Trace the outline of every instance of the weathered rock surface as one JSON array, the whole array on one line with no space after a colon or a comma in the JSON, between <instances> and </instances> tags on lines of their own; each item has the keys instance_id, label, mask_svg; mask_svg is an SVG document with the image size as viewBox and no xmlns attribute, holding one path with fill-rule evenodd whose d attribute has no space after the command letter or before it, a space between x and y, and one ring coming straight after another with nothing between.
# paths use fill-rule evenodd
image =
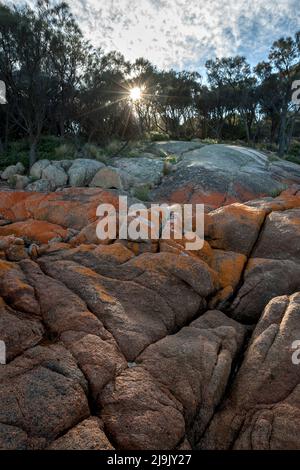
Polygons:
<instances>
[{"instance_id":1,"label":"weathered rock surface","mask_svg":"<svg viewBox=\"0 0 300 470\"><path fill-rule=\"evenodd\" d=\"M254 332L243 362L227 398L219 411L217 412L200 442L199 447L205 449L251 449L264 450L287 449L300 449L299 433L300 429L300 371L299 364L292 363L293 343L299 340L300 330L300 294L297 293L289 297L285 296L274 298L267 306Z\"/></svg>"},{"instance_id":2,"label":"weathered rock surface","mask_svg":"<svg viewBox=\"0 0 300 470\"><path fill-rule=\"evenodd\" d=\"M58 187L62 187L67 184L68 179L68 175L66 173L63 168L57 166L51 165L50 165L43 169L41 175L42 179L44 179L50 181L52 191L53 190L54 190Z\"/></svg>"},{"instance_id":3,"label":"weathered rock surface","mask_svg":"<svg viewBox=\"0 0 300 470\"><path fill-rule=\"evenodd\" d=\"M1 174L1 179L5 180L9 180L9 178L15 175L23 175L24 171L25 173L25 168L23 164L20 162L19 162L15 165L11 165L6 168Z\"/></svg>"},{"instance_id":4,"label":"weathered rock surface","mask_svg":"<svg viewBox=\"0 0 300 470\"><path fill-rule=\"evenodd\" d=\"M145 183L151 186L157 185L161 181L163 174L164 166L164 162L162 158L156 158L151 154L144 154L139 157L135 157L127 158L126 157L116 158L114 161L114 165L121 170L125 171L127 173L131 176L135 178L141 183Z\"/></svg>"},{"instance_id":5,"label":"weathered rock surface","mask_svg":"<svg viewBox=\"0 0 300 470\"><path fill-rule=\"evenodd\" d=\"M73 428L64 435L53 442L48 448L50 450L74 450L72 449L81 450L114 450L113 446L111 445L101 427L101 421L94 417L85 420Z\"/></svg>"},{"instance_id":6,"label":"weathered rock surface","mask_svg":"<svg viewBox=\"0 0 300 470\"><path fill-rule=\"evenodd\" d=\"M117 189L121 190L124 189L128 189L136 184L137 184L138 180L127 173L123 170L117 169L113 167L104 167L97 172L93 178L89 186L92 187L99 187L105 189Z\"/></svg>"},{"instance_id":7,"label":"weathered rock surface","mask_svg":"<svg viewBox=\"0 0 300 470\"><path fill-rule=\"evenodd\" d=\"M182 440L187 430L189 442L193 443L209 421L224 392L233 360L242 343L244 331L242 326L217 312L208 312L175 335L168 336L147 348L136 360L136 366L122 373L113 391L109 385L104 391L102 399L104 406L102 416L108 429L121 448L168 448L172 448ZM134 416L134 426L130 427L132 407L136 412Z\"/></svg>"},{"instance_id":8,"label":"weathered rock surface","mask_svg":"<svg viewBox=\"0 0 300 470\"><path fill-rule=\"evenodd\" d=\"M300 172L299 165L287 161L269 162L268 157L264 154L255 150L242 147L219 144L201 146L193 150L184 152L175 172L165 178L160 186L153 194L153 199L166 200L181 203L203 203L213 208L236 202L244 202L259 197L270 195L283 190L284 186L294 183L300 184Z\"/></svg>"},{"instance_id":9,"label":"weathered rock surface","mask_svg":"<svg viewBox=\"0 0 300 470\"><path fill-rule=\"evenodd\" d=\"M95 175L104 165L103 163L88 159L76 159L69 169L68 171L69 181L70 186L75 187L81 187L89 185L92 179Z\"/></svg>"},{"instance_id":10,"label":"weathered rock surface","mask_svg":"<svg viewBox=\"0 0 300 470\"><path fill-rule=\"evenodd\" d=\"M276 198L269 197L240 204L235 203L210 212L205 217L205 242L202 250L190 251L185 249L185 240L112 240L107 244L99 244L96 235L96 209L100 203L111 203L118 209L118 191L98 188L71 188L47 194L24 191L0 191L0 340L6 343L6 365L0 365L0 449L188 449L192 448L213 449L282 449L299 448L299 365L292 363L293 342L300 339L300 265L299 255L300 187L294 186ZM181 151L182 160L190 152ZM60 167L68 172L68 165Z\"/></svg>"}]
</instances>

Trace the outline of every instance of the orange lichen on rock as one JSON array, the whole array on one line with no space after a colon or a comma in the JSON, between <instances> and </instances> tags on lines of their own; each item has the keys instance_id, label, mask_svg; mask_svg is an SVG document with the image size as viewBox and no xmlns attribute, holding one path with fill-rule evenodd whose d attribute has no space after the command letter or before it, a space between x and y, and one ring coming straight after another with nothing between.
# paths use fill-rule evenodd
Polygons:
<instances>
[{"instance_id":1,"label":"orange lichen on rock","mask_svg":"<svg viewBox=\"0 0 300 470\"><path fill-rule=\"evenodd\" d=\"M211 266L219 275L219 280L223 288L231 285L234 290L238 284L246 262L247 258L245 255L229 251L218 250L216 248L213 252L213 256Z\"/></svg>"},{"instance_id":2,"label":"orange lichen on rock","mask_svg":"<svg viewBox=\"0 0 300 470\"><path fill-rule=\"evenodd\" d=\"M39 315L40 311L39 305L35 297L34 289L28 283L22 271L17 263L0 260L0 295L11 305L17 310L32 314Z\"/></svg>"},{"instance_id":3,"label":"orange lichen on rock","mask_svg":"<svg viewBox=\"0 0 300 470\"><path fill-rule=\"evenodd\" d=\"M208 214L206 218L205 231L205 235L211 246L215 248L241 253L246 255L249 254L258 236L261 227L264 221L266 215L266 211L258 208L236 203L229 206L225 206Z\"/></svg>"},{"instance_id":4,"label":"orange lichen on rock","mask_svg":"<svg viewBox=\"0 0 300 470\"><path fill-rule=\"evenodd\" d=\"M59 238L63 239L66 238L68 233L67 230L58 225L57 225L44 221L30 219L25 221L13 223L0 228L0 235L14 235L18 237L22 237L34 242L41 243L47 243L51 240L55 238Z\"/></svg>"},{"instance_id":5,"label":"orange lichen on rock","mask_svg":"<svg viewBox=\"0 0 300 470\"><path fill-rule=\"evenodd\" d=\"M190 240L187 240L183 235L183 238L178 240L168 240L160 239L159 244L160 252L168 252L180 254L181 253L189 254L191 256L197 257L206 263L210 265L213 255L213 251L208 242L204 240L203 247L198 250L186 250L186 243L190 243Z\"/></svg>"},{"instance_id":6,"label":"orange lichen on rock","mask_svg":"<svg viewBox=\"0 0 300 470\"><path fill-rule=\"evenodd\" d=\"M105 259L112 260L120 264L124 263L135 256L134 255L127 247L120 243L113 243L115 244L107 245L102 245L96 248L93 252L94 254L99 255L100 255L101 259Z\"/></svg>"}]
</instances>

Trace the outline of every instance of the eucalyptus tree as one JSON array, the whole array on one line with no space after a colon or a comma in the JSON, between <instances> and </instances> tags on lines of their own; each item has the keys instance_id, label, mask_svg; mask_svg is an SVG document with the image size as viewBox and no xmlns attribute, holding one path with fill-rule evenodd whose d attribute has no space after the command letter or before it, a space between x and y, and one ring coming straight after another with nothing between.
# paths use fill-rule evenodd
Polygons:
<instances>
[{"instance_id":1,"label":"eucalyptus tree","mask_svg":"<svg viewBox=\"0 0 300 470\"><path fill-rule=\"evenodd\" d=\"M50 33L47 20L47 13L42 2L38 2L35 11L26 5L19 7L9 8L1 5L0 16L0 66L3 78L6 84L8 92L8 99L9 115L18 129L28 137L30 145L29 165L33 165L37 157L36 151L38 143L51 108L51 98L55 92L55 82L51 73L51 63L49 55L49 49Z\"/></svg>"},{"instance_id":2,"label":"eucalyptus tree","mask_svg":"<svg viewBox=\"0 0 300 470\"><path fill-rule=\"evenodd\" d=\"M221 97L219 106L220 106L222 119L224 114L224 106L228 116L236 110L239 114L244 125L247 141L250 142L251 138L251 129L255 116L257 105L257 100L255 99L256 77L252 74L250 65L246 61L245 57L240 56L219 58L214 60L210 60L206 62L208 81L212 89Z\"/></svg>"},{"instance_id":3,"label":"eucalyptus tree","mask_svg":"<svg viewBox=\"0 0 300 470\"><path fill-rule=\"evenodd\" d=\"M279 114L280 116L278 142L278 153L281 158L288 150L290 140L293 132L293 128L295 121L295 112L300 110L291 100L292 90L292 85L293 81L300 77L300 31L293 37L281 38L273 43L269 56L269 60L273 71L277 74L280 85L277 89L279 100Z\"/></svg>"}]
</instances>

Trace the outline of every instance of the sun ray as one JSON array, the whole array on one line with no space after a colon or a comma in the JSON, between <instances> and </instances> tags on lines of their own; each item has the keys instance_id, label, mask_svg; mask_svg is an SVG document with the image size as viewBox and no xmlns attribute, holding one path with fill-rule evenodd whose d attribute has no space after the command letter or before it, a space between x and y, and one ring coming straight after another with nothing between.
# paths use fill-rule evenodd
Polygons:
<instances>
[{"instance_id":1,"label":"sun ray","mask_svg":"<svg viewBox=\"0 0 300 470\"><path fill-rule=\"evenodd\" d=\"M134 102L139 101L142 97L142 88L137 86L130 89L130 99Z\"/></svg>"}]
</instances>

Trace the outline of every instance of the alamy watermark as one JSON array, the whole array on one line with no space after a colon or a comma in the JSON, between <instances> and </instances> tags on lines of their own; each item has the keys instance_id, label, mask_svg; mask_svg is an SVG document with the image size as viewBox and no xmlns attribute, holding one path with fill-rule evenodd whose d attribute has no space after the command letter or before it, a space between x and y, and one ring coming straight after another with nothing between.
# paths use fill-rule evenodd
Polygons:
<instances>
[{"instance_id":1,"label":"alamy watermark","mask_svg":"<svg viewBox=\"0 0 300 470\"><path fill-rule=\"evenodd\" d=\"M294 90L292 94L292 102L295 104L300 105L300 80L294 80L292 84L292 90Z\"/></svg>"},{"instance_id":2,"label":"alamy watermark","mask_svg":"<svg viewBox=\"0 0 300 470\"><path fill-rule=\"evenodd\" d=\"M0 340L0 365L5 365L6 363L6 345L4 341Z\"/></svg>"},{"instance_id":3,"label":"alamy watermark","mask_svg":"<svg viewBox=\"0 0 300 470\"><path fill-rule=\"evenodd\" d=\"M292 348L294 351L292 355L292 363L295 365L299 365L300 363L300 340L295 340L292 344Z\"/></svg>"},{"instance_id":4,"label":"alamy watermark","mask_svg":"<svg viewBox=\"0 0 300 470\"><path fill-rule=\"evenodd\" d=\"M204 204L186 204L182 205L178 204L171 205L163 204L151 204L150 209L141 203L134 204L128 207L128 203L127 196L119 196L119 209L117 214L116 208L111 204L102 204L98 206L96 214L100 219L97 225L96 232L98 239L103 241L119 239L135 241L142 241L164 239L184 240L186 250L199 250L203 247L204 241Z\"/></svg>"},{"instance_id":5,"label":"alamy watermark","mask_svg":"<svg viewBox=\"0 0 300 470\"><path fill-rule=\"evenodd\" d=\"M5 104L7 103L6 96L6 86L4 82L0 80L0 104Z\"/></svg>"}]
</instances>

